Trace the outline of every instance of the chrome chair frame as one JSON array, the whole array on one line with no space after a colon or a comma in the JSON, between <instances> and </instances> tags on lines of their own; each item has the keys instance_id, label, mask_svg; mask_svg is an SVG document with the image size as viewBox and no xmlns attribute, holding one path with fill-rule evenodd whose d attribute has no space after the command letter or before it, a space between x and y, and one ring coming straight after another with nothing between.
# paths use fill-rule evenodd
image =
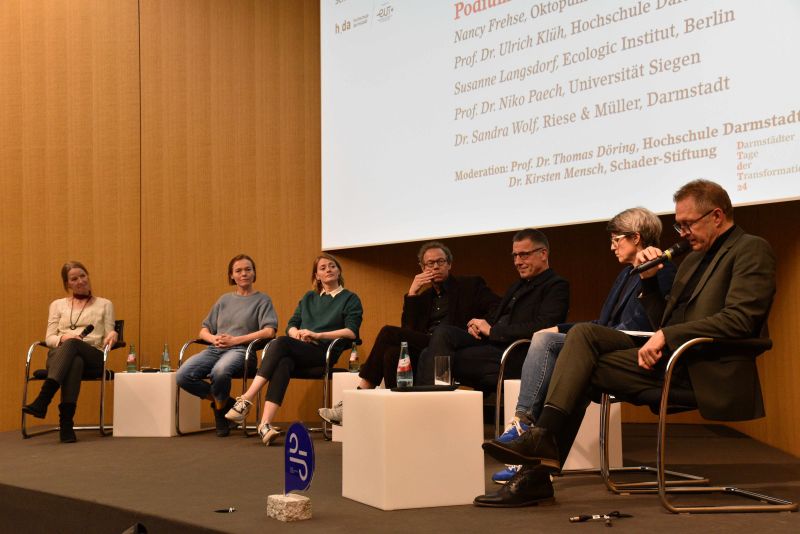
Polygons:
<instances>
[{"instance_id":1,"label":"chrome chair frame","mask_svg":"<svg viewBox=\"0 0 800 534\"><path fill-rule=\"evenodd\" d=\"M340 342L360 344L360 339L353 339L341 337L334 340L327 346L324 370L324 374L321 378L323 382L323 408L330 408L330 397L332 376L335 362L331 362L334 346ZM326 421L322 420L322 427L313 427L308 429L313 432L322 432L324 439L329 442L332 438L332 425ZM347 350L346 346L342 351Z\"/></svg>"},{"instance_id":2,"label":"chrome chair frame","mask_svg":"<svg viewBox=\"0 0 800 534\"><path fill-rule=\"evenodd\" d=\"M679 360L692 348L700 345L715 344L719 346L735 348L749 345L758 347L759 354L771 348L771 341L766 339L732 340L702 337L689 340L680 346L669 359L666 367L659 407L659 416L657 437L656 482L633 483L621 484L610 480L609 471L620 471L608 469L608 455L607 440L609 396L604 394L601 416L601 474L608 489L615 493L658 493L662 506L671 513L717 513L798 511L798 503L731 486L704 486L709 480L691 475L678 474L689 478L685 480L667 480L665 476L676 474L666 470L666 429L667 417L673 407L669 404L669 394L674 370ZM760 501L764 504L742 505L700 505L676 506L667 498L668 494L698 494L701 493L720 493L739 496ZM654 468L621 468L627 471L645 471L652 472Z\"/></svg>"},{"instance_id":3,"label":"chrome chair frame","mask_svg":"<svg viewBox=\"0 0 800 534\"><path fill-rule=\"evenodd\" d=\"M526 339L519 339L510 344L504 351L501 356L500 364L496 388L495 411L495 438L499 437L501 433L501 428L504 426L501 422L501 409L504 377L506 364L511 353L518 347L526 344L530 344L533 341L530 338Z\"/></svg>"},{"instance_id":4,"label":"chrome chair frame","mask_svg":"<svg viewBox=\"0 0 800 534\"><path fill-rule=\"evenodd\" d=\"M215 426L205 427L192 431L181 430L180 425L180 402L181 388L177 386L175 398L175 427L176 433L180 436L209 431L215 429ZM247 367L249 360L249 355L257 353L255 349L258 343L263 343L266 338L257 338L249 343L245 352L244 359L244 368L242 380L242 395L246 392L248 385ZM200 338L196 338L188 341L180 348L178 359L178 367L174 370L177 371L181 367L186 352L191 345L195 344L205 346L210 346L210 343ZM251 435L246 423L242 425L245 437ZM257 400L260 400L260 393ZM256 428L251 426L250 428Z\"/></svg>"},{"instance_id":5,"label":"chrome chair frame","mask_svg":"<svg viewBox=\"0 0 800 534\"><path fill-rule=\"evenodd\" d=\"M336 344L340 342L354 343L358 344L362 343L359 339L353 340L349 338L340 337L333 340L327 347L324 370L324 374L320 377L313 377L295 376L291 378L305 380L316 380L321 379L323 382L323 407L328 409L329 405L331 383L331 377L334 371L332 360L333 349ZM315 432L322 432L325 440L327 441L331 440L331 425L324 421L322 427L311 427L308 431ZM257 421L260 421L261 408L260 395L260 390L256 402L256 415ZM247 350L245 358L249 359L251 352L252 343ZM261 359L262 363L269 343L263 348ZM246 435L251 436L257 434L251 431L245 430ZM346 346L343 350L347 350Z\"/></svg>"}]
</instances>

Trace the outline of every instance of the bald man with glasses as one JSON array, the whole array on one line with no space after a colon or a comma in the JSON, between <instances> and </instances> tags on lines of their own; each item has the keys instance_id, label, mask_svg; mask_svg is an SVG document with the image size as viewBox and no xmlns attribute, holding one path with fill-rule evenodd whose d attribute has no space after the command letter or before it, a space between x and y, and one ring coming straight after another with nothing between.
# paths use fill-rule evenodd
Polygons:
<instances>
[{"instance_id":1,"label":"bald man with glasses","mask_svg":"<svg viewBox=\"0 0 800 534\"><path fill-rule=\"evenodd\" d=\"M520 277L507 291L496 311L485 319L476 317L468 321L466 329L443 324L434 331L428 347L420 357L418 378L421 385L430 385L434 383L433 361L435 355L451 355L451 367L454 378L462 384L481 389L485 389L496 380L503 350L511 343L519 339L530 339L535 331L565 322L569 306L569 285L567 281L555 273L549 266L549 244L545 235L536 229L526 229L518 232L513 236L511 258Z\"/></svg>"}]
</instances>

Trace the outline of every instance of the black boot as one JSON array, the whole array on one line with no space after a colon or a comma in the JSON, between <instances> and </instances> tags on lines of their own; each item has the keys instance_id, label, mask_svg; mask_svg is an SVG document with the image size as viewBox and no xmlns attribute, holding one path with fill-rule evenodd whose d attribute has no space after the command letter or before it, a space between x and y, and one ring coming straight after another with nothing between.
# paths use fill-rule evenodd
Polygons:
<instances>
[{"instance_id":1,"label":"black boot","mask_svg":"<svg viewBox=\"0 0 800 534\"><path fill-rule=\"evenodd\" d=\"M44 418L46 415L48 407L53 397L59 388L60 387L59 383L52 379L48 378L43 383L39 394L33 402L27 405L23 406L22 411L27 414L31 415L38 418Z\"/></svg>"},{"instance_id":2,"label":"black boot","mask_svg":"<svg viewBox=\"0 0 800 534\"><path fill-rule=\"evenodd\" d=\"M77 441L76 435L74 431L74 416L76 409L76 403L61 403L59 406L59 422L60 426L59 430L60 436L60 441L63 443L72 443Z\"/></svg>"},{"instance_id":3,"label":"black boot","mask_svg":"<svg viewBox=\"0 0 800 534\"><path fill-rule=\"evenodd\" d=\"M482 446L486 453L503 463L514 465L524 464L535 465L539 464L552 472L559 472L561 465L559 453L555 435L544 428L533 426L518 437L508 442L502 442L496 439L485 442Z\"/></svg>"},{"instance_id":4,"label":"black boot","mask_svg":"<svg viewBox=\"0 0 800 534\"><path fill-rule=\"evenodd\" d=\"M235 427L237 423L234 423L225 418L225 414L232 408L235 403L234 399L229 397L221 409L217 410L215 401L211 401L211 407L214 412L216 432L218 437L225 437L229 435L231 427Z\"/></svg>"}]
</instances>

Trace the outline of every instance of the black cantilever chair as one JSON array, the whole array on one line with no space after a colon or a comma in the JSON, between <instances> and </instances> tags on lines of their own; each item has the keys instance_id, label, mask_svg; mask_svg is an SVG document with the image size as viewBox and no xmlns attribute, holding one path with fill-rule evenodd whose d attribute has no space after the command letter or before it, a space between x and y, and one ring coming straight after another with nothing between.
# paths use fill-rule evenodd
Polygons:
<instances>
[{"instance_id":1,"label":"black cantilever chair","mask_svg":"<svg viewBox=\"0 0 800 534\"><path fill-rule=\"evenodd\" d=\"M361 339L354 340L347 338L335 338L328 346L326 353L326 358L324 366L309 368L296 368L292 373L291 378L310 380L322 380L323 390L323 408L329 408L331 403L330 396L332 375L337 372L347 372L347 369L339 368L335 366L342 353L354 344L361 345ZM322 427L314 428L310 428L311 431L322 432L325 440L331 440L332 433L330 424L324 421ZM334 360L335 348L337 346L342 347L342 352L341 350Z\"/></svg>"},{"instance_id":2,"label":"black cantilever chair","mask_svg":"<svg viewBox=\"0 0 800 534\"><path fill-rule=\"evenodd\" d=\"M502 431L503 425L501 410L502 406L503 390L503 381L507 378L515 379L520 377L522 368L527 352L522 350L522 346L526 348L531 342L530 338L516 340L510 344L501 355L501 359L496 386L495 413L495 438L499 437Z\"/></svg>"},{"instance_id":3,"label":"black cantilever chair","mask_svg":"<svg viewBox=\"0 0 800 534\"><path fill-rule=\"evenodd\" d=\"M361 345L361 339L352 340L348 338L336 338L327 347L325 364L319 367L299 369L295 369L290 378L294 379L315 380L322 380L323 388L323 406L326 408L330 407L330 396L332 375L337 372L344 372L348 370L334 367L341 356L341 351L335 361L333 357L335 347L344 345L342 352L347 349L347 344ZM327 422L323 422L323 427L311 427L309 431L322 432L325 440L331 440L331 428ZM248 348L245 357L249 361L255 361L258 349L251 344ZM255 402L256 408L256 422L260 420L261 411L260 392ZM251 432L255 427L245 427L245 434L249 436L255 435L255 432ZM270 343L263 346L261 361L262 360Z\"/></svg>"},{"instance_id":4,"label":"black cantilever chair","mask_svg":"<svg viewBox=\"0 0 800 534\"><path fill-rule=\"evenodd\" d=\"M237 379L242 378L242 386L241 393L244 394L248 387L248 380L255 376L257 369L256 352L266 346L271 339L262 338L258 338L249 343L244 356L245 362L244 368L246 372L241 375L237 375L232 378ZM180 396L186 392L182 393L179 386L176 391L175 402L175 421L176 433L180 436L188 434L213 430L214 426L207 427L192 431L181 430L180 425ZM182 364L187 350L193 345L198 345L204 347L210 346L209 342L198 338L189 340L180 349L178 361L178 369ZM249 435L247 423L245 422L243 429L245 435Z\"/></svg>"},{"instance_id":5,"label":"black cantilever chair","mask_svg":"<svg viewBox=\"0 0 800 534\"><path fill-rule=\"evenodd\" d=\"M267 348L274 338L268 339L257 339L250 343L247 348L245 354L245 360L248 370L252 365L256 371L253 372L253 377L259 366L258 351L262 350L262 360ZM254 404L256 408L255 413L255 424L248 425L245 417L245 422L242 426L245 436L249 437L257 434L257 428L260 420L261 412L261 392L259 389ZM245 377L243 385L243 394L247 389L247 381L248 377Z\"/></svg>"},{"instance_id":6,"label":"black cantilever chair","mask_svg":"<svg viewBox=\"0 0 800 534\"><path fill-rule=\"evenodd\" d=\"M663 507L673 513L710 513L798 511L798 504L790 501L735 487L717 486L703 486L709 480L691 475L678 474L683 480L666 480L667 474L674 474L665 470L667 417L670 413L698 409L693 390L672 387L672 376L678 360L720 354L725 352L746 355L754 359L772 347L772 341L767 338L745 339L717 339L702 337L687 341L674 352L667 363L663 387L645 391L631 398L620 397L616 399L638 405L648 405L659 417L657 439L656 471L656 483L648 482L620 483L611 479L611 472L654 470L646 467L633 467L610 470L608 466L608 449L607 440L609 407L611 400L608 394L603 394L601 416L601 474L608 489L615 493L658 493ZM698 494L703 493L721 493L754 499L762 504L736 505L675 505L667 497L671 494ZM719 388L729 387L724 383L720 383ZM747 402L752 400L742 399Z\"/></svg>"},{"instance_id":7,"label":"black cantilever chair","mask_svg":"<svg viewBox=\"0 0 800 534\"><path fill-rule=\"evenodd\" d=\"M127 346L123 339L124 327L124 320L116 320L114 328L118 335L118 341L112 346L105 346L103 350L103 371L98 375L85 373L81 380L85 382L100 382L99 421L97 425L85 426L75 426L74 430L99 430L102 436L111 435L112 427L105 424L105 409L106 383L114 379L114 372L109 366L109 352ZM34 354L39 353L46 355L46 351L36 351L37 347L47 349L45 341L37 341L31 344L27 352L22 400L22 406L27 405L28 389L31 382L43 382L47 377L47 370L43 368L31 371ZM21 431L23 438L29 438L38 435L58 430L58 425L32 432L27 429L27 414L22 411L21 422Z\"/></svg>"},{"instance_id":8,"label":"black cantilever chair","mask_svg":"<svg viewBox=\"0 0 800 534\"><path fill-rule=\"evenodd\" d=\"M527 352L527 347L531 342L531 337L514 341L505 348L501 356L497 375L491 374L484 377L476 384L467 384L475 389L483 392L488 404L492 392L496 392L494 403L495 437L500 435L504 425L501 413L503 398L504 379L520 379L521 371Z\"/></svg>"}]
</instances>

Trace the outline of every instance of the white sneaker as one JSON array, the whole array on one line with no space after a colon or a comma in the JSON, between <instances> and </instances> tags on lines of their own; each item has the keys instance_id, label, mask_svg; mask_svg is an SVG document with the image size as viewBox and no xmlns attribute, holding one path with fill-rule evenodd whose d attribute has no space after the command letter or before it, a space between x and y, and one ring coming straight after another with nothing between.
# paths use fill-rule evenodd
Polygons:
<instances>
[{"instance_id":1,"label":"white sneaker","mask_svg":"<svg viewBox=\"0 0 800 534\"><path fill-rule=\"evenodd\" d=\"M262 440L262 442L265 446L269 446L274 439L279 435L279 431L267 423L259 425L257 431Z\"/></svg>"},{"instance_id":2,"label":"white sneaker","mask_svg":"<svg viewBox=\"0 0 800 534\"><path fill-rule=\"evenodd\" d=\"M236 423L243 423L252 406L252 403L242 397L237 397L236 401L232 408L225 414L225 418Z\"/></svg>"},{"instance_id":3,"label":"white sneaker","mask_svg":"<svg viewBox=\"0 0 800 534\"><path fill-rule=\"evenodd\" d=\"M343 418L343 402L339 401L333 408L320 408L318 412L321 418L329 423L337 425L341 425Z\"/></svg>"}]
</instances>

